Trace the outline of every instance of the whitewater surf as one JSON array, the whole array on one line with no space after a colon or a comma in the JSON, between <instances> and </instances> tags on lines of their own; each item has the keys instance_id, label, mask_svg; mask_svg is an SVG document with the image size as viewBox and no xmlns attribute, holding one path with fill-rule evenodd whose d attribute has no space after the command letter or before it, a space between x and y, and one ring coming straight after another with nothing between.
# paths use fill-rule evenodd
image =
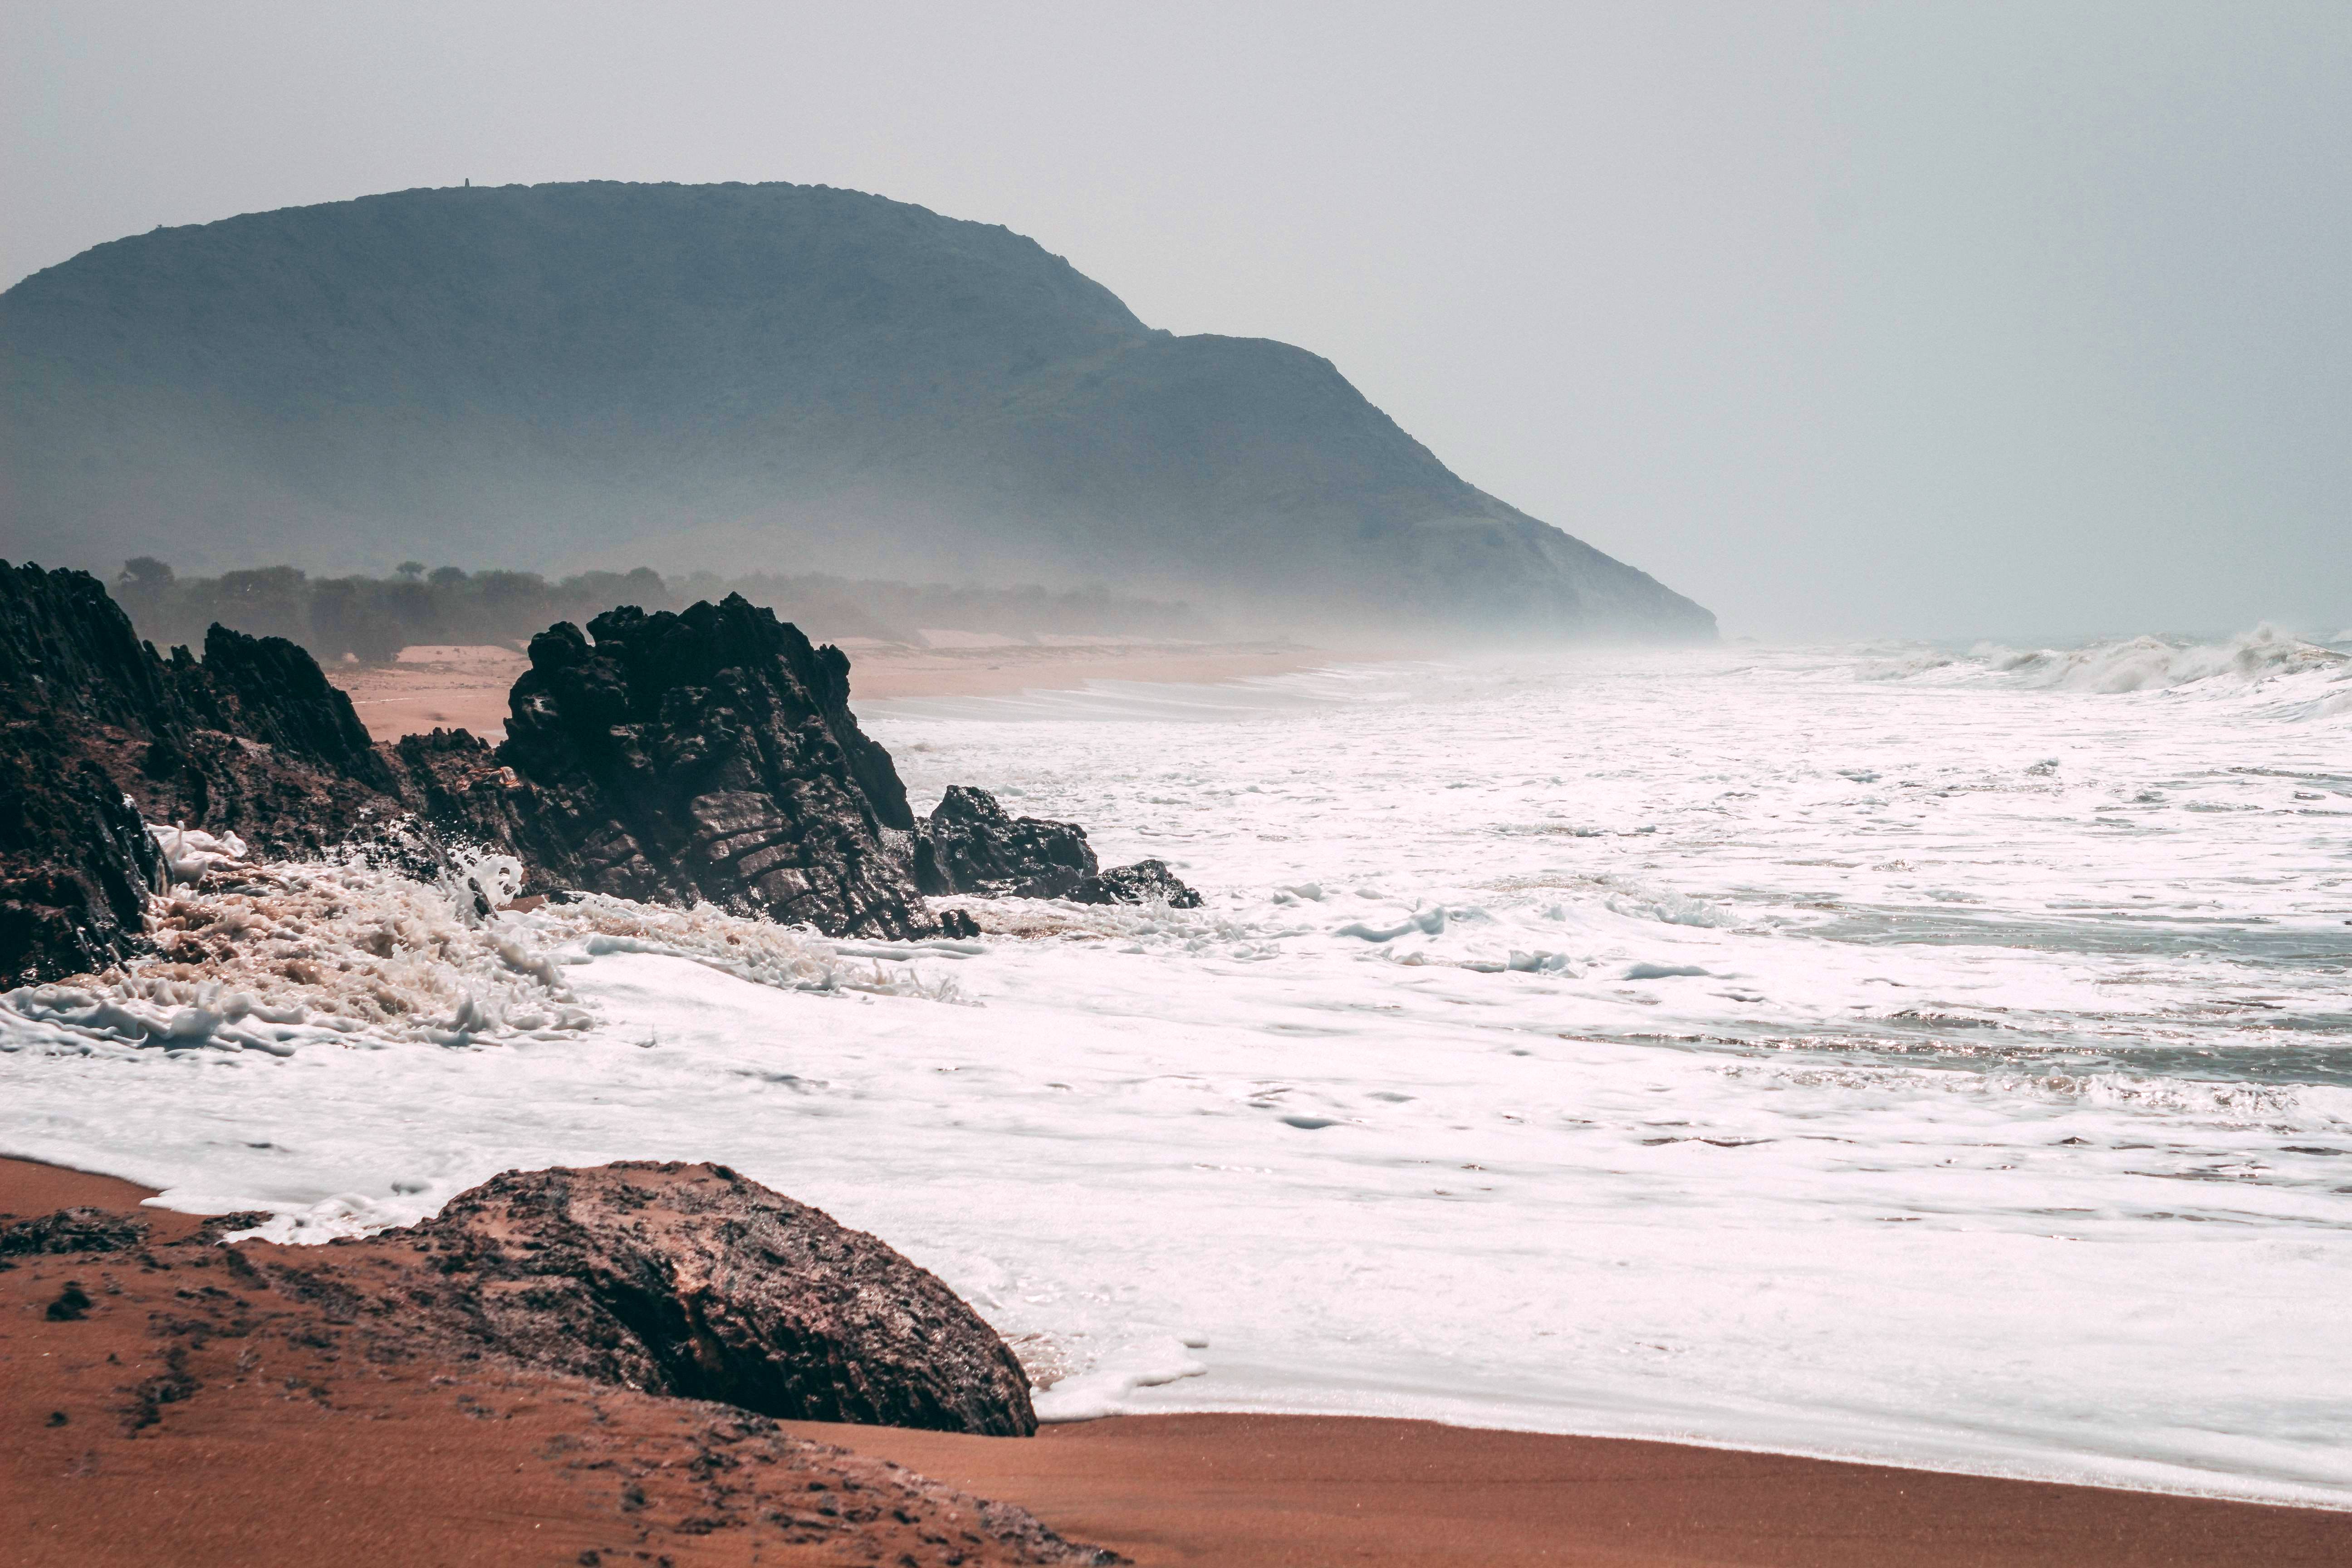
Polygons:
<instances>
[{"instance_id":1,"label":"whitewater surf","mask_svg":"<svg viewBox=\"0 0 2352 1568\"><path fill-rule=\"evenodd\" d=\"M716 1159L890 1240L969 1298L1024 1353L1050 1418L1127 1409L1320 1410L1646 1436L2257 1497L2348 1503L2346 1188L2351 1177L2351 665L2341 649L2263 632L2218 645L2132 638L2081 649L1728 648L1341 667L1213 687L1142 686L857 705L923 806L954 782L994 787L1013 809L1095 823L1105 860L1160 856L1209 897L1198 911L961 900L986 933L978 942L873 944L605 899L512 910L499 864L429 887L362 862L257 868L226 890L172 895L161 953L105 985L26 988L0 1005L5 1152L123 1173L189 1208L271 1210L273 1236L323 1238L414 1219L501 1168L645 1156ZM238 847L181 835L164 847L190 873L237 861Z\"/></svg>"}]
</instances>

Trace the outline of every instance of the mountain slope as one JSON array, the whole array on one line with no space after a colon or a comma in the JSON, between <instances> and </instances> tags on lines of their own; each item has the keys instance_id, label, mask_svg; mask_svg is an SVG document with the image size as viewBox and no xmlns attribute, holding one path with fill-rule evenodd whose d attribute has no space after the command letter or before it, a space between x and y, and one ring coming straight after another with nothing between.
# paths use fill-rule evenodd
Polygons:
<instances>
[{"instance_id":1,"label":"mountain slope","mask_svg":"<svg viewBox=\"0 0 2352 1568\"><path fill-rule=\"evenodd\" d=\"M212 568L283 560L330 570L378 567L400 557L544 568L632 563L1116 585L1300 619L1388 616L1498 630L1710 637L1713 618L1657 583L1465 484L1316 356L1279 342L1150 330L1110 293L1024 237L878 197L820 187L586 184L407 192L156 232L100 246L0 293L0 552L106 568L136 552Z\"/></svg>"}]
</instances>

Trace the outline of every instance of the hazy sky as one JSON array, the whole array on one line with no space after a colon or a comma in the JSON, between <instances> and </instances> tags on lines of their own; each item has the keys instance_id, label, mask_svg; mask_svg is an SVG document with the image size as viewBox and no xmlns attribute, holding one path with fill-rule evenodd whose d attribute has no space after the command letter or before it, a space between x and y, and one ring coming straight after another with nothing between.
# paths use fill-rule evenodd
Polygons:
<instances>
[{"instance_id":1,"label":"hazy sky","mask_svg":"<svg viewBox=\"0 0 2352 1568\"><path fill-rule=\"evenodd\" d=\"M1318 351L1472 482L1645 569L1718 611L1729 633L2025 634L2240 627L2269 616L2326 635L2352 622L2352 3L1898 4L1182 5L109 5L0 6L0 283L145 228L411 186L582 179L800 181L865 189L1029 233L1170 330L1271 336Z\"/></svg>"}]
</instances>

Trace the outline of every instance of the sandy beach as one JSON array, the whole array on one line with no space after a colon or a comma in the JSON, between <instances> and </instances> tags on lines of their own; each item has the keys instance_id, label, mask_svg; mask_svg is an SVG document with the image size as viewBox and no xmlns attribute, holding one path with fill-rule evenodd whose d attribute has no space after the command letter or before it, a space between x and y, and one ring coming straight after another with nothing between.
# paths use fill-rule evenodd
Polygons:
<instances>
[{"instance_id":1,"label":"sandy beach","mask_svg":"<svg viewBox=\"0 0 2352 1568\"><path fill-rule=\"evenodd\" d=\"M1094 680L1210 683L1278 674L1310 667L1328 656L1320 650L1287 642L1216 644L1063 639L1034 643L1000 638L941 635L931 647L848 638L841 644L852 661L852 701L1074 689ZM437 728L465 729L494 743L504 737L509 688L529 665L523 653L503 646L415 645L389 665L330 667L329 678L348 693L372 738L381 742Z\"/></svg>"},{"instance_id":2,"label":"sandy beach","mask_svg":"<svg viewBox=\"0 0 2352 1568\"><path fill-rule=\"evenodd\" d=\"M2352 1514L1924 1471L1670 1444L1508 1432L1372 1418L1206 1414L1123 1417L1047 1428L1029 1442L808 1424L791 1428L1033 1510L1068 1537L1103 1543L1143 1563L1273 1568L1345 1563L1378 1568L1483 1568L1540 1563L1777 1568L1974 1568L2335 1563L2352 1556Z\"/></svg>"},{"instance_id":3,"label":"sandy beach","mask_svg":"<svg viewBox=\"0 0 2352 1568\"><path fill-rule=\"evenodd\" d=\"M328 666L329 679L352 697L355 710L373 740L382 742L438 728L467 730L492 742L503 739L510 686L530 665L523 653L502 646L415 645L404 648L394 664Z\"/></svg>"},{"instance_id":4,"label":"sandy beach","mask_svg":"<svg viewBox=\"0 0 2352 1568\"><path fill-rule=\"evenodd\" d=\"M0 1279L0 1561L30 1565L676 1563L1015 1562L997 1544L951 1534L971 1495L1025 1507L1068 1540L1107 1546L1139 1564L1461 1566L1549 1563L1716 1565L2317 1565L2352 1561L2352 1514L1903 1469L1654 1443L1551 1436L1366 1418L1218 1415L1131 1416L1048 1428L1033 1440L786 1422L782 1431L825 1446L780 1448L713 1406L467 1363L373 1362L342 1343L348 1315L278 1298L215 1248L161 1250L198 1230L196 1218L139 1206L145 1188L27 1162L0 1159L0 1221L81 1205L138 1216L151 1226L147 1253L15 1257ZM88 1304L56 1317L69 1278ZM303 1249L268 1247L254 1256L298 1259ZM851 1504L821 1512L811 1495Z\"/></svg>"}]
</instances>

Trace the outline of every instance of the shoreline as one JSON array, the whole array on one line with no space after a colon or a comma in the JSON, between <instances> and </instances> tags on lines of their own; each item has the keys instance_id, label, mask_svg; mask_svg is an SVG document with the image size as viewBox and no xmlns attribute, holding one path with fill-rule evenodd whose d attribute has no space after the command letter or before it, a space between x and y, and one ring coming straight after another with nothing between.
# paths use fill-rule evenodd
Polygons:
<instances>
[{"instance_id":1,"label":"shoreline","mask_svg":"<svg viewBox=\"0 0 2352 1568\"><path fill-rule=\"evenodd\" d=\"M791 1430L1026 1507L1068 1536L1106 1544L1142 1562L1234 1564L1237 1568L1339 1561L1375 1564L1495 1564L1555 1561L1822 1568L1961 1568L1962 1564L2132 1565L2336 1563L2352 1552L2352 1511L1996 1477L1641 1439L1558 1436L1381 1417L1170 1413L1048 1426L1029 1441L790 1422Z\"/></svg>"},{"instance_id":2,"label":"shoreline","mask_svg":"<svg viewBox=\"0 0 2352 1568\"><path fill-rule=\"evenodd\" d=\"M1097 680L1212 684L1307 670L1337 657L1331 651L1285 641L1212 644L1066 639L1046 643L974 639L971 643L926 647L853 638L838 642L851 660L851 704L928 698L1008 695L1026 690L1074 689ZM372 740L381 744L438 727L465 729L495 745L504 735L509 689L529 664L523 654L504 646L412 645L389 665L326 667L327 678L350 697Z\"/></svg>"},{"instance_id":3,"label":"shoreline","mask_svg":"<svg viewBox=\"0 0 2352 1568\"><path fill-rule=\"evenodd\" d=\"M2315 1564L2352 1560L2352 1512L1622 1438L1566 1436L1372 1417L1202 1414L1119 1416L1045 1428L1035 1438L991 1438L907 1429L783 1422L784 1431L1030 1510L1067 1539L1106 1545L1143 1564L1497 1564L1567 1561L1652 1564ZM28 1563L291 1563L323 1560L361 1544L452 1562L571 1562L590 1540L610 1540L617 1505L601 1490L575 1486L558 1458L599 1408L622 1409L639 1454L664 1453L662 1430L709 1418L716 1407L474 1367L307 1368L337 1380L334 1396L226 1387L172 1405L137 1435L80 1407L45 1426L68 1372L88 1390L131 1374L52 1357L42 1342L83 1328L43 1323L31 1298L63 1272L126 1291L113 1333L130 1354L159 1330L131 1325L142 1286L167 1309L172 1292L126 1256L31 1257L0 1276L0 1489L32 1500L47 1526L15 1541ZM22 1219L76 1205L137 1213L161 1243L196 1233L201 1219L141 1204L153 1190L110 1176L0 1156L0 1213ZM414 1489L446 1484L459 1474L495 1468L503 1504L469 1505L458 1521L413 1518ZM678 1564L752 1562L749 1531L692 1530L658 1544ZM332 1520L281 1507L287 1495L336 1499L345 1511ZM457 1383L509 1407L502 1426L449 1391Z\"/></svg>"}]
</instances>

